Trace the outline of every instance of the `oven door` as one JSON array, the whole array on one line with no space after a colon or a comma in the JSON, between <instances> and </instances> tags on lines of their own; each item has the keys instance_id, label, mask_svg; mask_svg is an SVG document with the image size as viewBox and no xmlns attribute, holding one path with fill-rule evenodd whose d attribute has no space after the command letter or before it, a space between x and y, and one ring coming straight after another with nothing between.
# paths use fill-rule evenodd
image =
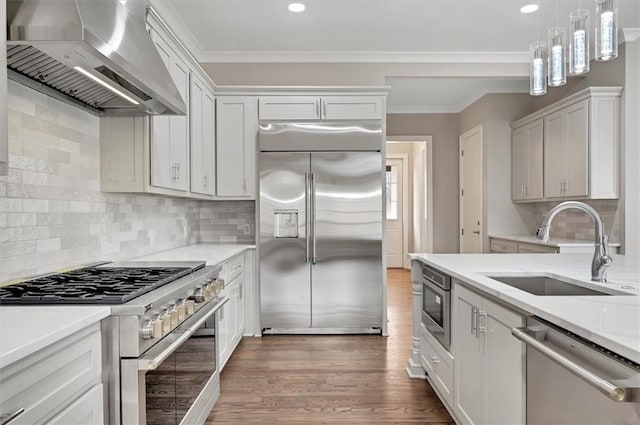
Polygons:
<instances>
[{"instance_id":1,"label":"oven door","mask_svg":"<svg viewBox=\"0 0 640 425\"><path fill-rule=\"evenodd\" d=\"M198 424L204 423L211 409L219 396L219 377L216 361L216 342L215 331L204 325L229 298L216 301L212 301L212 305L201 309L166 336L157 344L137 359L121 359L122 423L139 425Z\"/></svg>"},{"instance_id":2,"label":"oven door","mask_svg":"<svg viewBox=\"0 0 640 425\"><path fill-rule=\"evenodd\" d=\"M450 345L450 292L427 280L423 280L422 311L422 322L426 328L445 348L449 349Z\"/></svg>"}]
</instances>

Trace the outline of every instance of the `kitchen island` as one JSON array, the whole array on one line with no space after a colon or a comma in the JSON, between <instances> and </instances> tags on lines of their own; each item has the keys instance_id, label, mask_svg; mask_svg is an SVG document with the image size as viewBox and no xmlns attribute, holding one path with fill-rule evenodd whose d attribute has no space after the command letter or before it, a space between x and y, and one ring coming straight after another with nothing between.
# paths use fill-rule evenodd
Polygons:
<instances>
[{"instance_id":1,"label":"kitchen island","mask_svg":"<svg viewBox=\"0 0 640 425\"><path fill-rule=\"evenodd\" d=\"M614 255L606 283L591 282L591 254L462 254L411 254L414 303L414 334L412 352L407 371L413 377L425 375L453 416L461 423L525 423L531 410L527 375L528 347L515 337L514 328L527 330L535 317L588 344L596 344L595 350L602 350L619 359L640 363L640 298L639 293L640 269L622 256ZM434 271L450 278L450 290L448 295L434 295L429 279ZM541 292L517 283L536 276L543 277L535 283L543 286ZM554 281L570 291L560 295L545 286L553 286ZM429 317L438 318L444 331L434 327ZM538 368L533 375L541 373ZM448 333L448 339L441 336Z\"/></svg>"}]
</instances>

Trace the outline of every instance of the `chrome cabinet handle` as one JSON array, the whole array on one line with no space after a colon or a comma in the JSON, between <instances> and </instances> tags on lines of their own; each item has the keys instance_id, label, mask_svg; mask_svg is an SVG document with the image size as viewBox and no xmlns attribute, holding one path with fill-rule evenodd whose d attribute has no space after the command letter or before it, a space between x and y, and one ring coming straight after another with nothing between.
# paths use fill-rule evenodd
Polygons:
<instances>
[{"instance_id":1,"label":"chrome cabinet handle","mask_svg":"<svg viewBox=\"0 0 640 425\"><path fill-rule=\"evenodd\" d=\"M527 328L513 328L511 331L512 335L529 346L535 349L548 358L569 371L589 384L607 396L614 401L619 402L626 401L627 397L627 389L618 386L595 374L569 359L551 348L531 335L532 331Z\"/></svg>"},{"instance_id":2,"label":"chrome cabinet handle","mask_svg":"<svg viewBox=\"0 0 640 425\"><path fill-rule=\"evenodd\" d=\"M327 116L327 103L324 99L322 102L322 110L323 116L326 120Z\"/></svg>"},{"instance_id":3,"label":"chrome cabinet handle","mask_svg":"<svg viewBox=\"0 0 640 425\"><path fill-rule=\"evenodd\" d=\"M321 101L317 100L313 103L315 103L315 113L318 118L320 118L321 117L320 112L320 102Z\"/></svg>"},{"instance_id":4,"label":"chrome cabinet handle","mask_svg":"<svg viewBox=\"0 0 640 425\"><path fill-rule=\"evenodd\" d=\"M0 416L0 425L7 425L12 422L15 419L24 413L25 409L24 408L20 408L15 411L10 413L1 413Z\"/></svg>"},{"instance_id":5,"label":"chrome cabinet handle","mask_svg":"<svg viewBox=\"0 0 640 425\"><path fill-rule=\"evenodd\" d=\"M429 358L430 362L435 365L436 364L441 363L441 361L437 358L439 357L433 356Z\"/></svg>"},{"instance_id":6,"label":"chrome cabinet handle","mask_svg":"<svg viewBox=\"0 0 640 425\"><path fill-rule=\"evenodd\" d=\"M487 313L483 311L481 311L477 309L476 312L477 312L476 327L476 336L478 339L481 333L486 333L487 331ZM481 326L481 318L485 318L483 326L482 324Z\"/></svg>"},{"instance_id":7,"label":"chrome cabinet handle","mask_svg":"<svg viewBox=\"0 0 640 425\"><path fill-rule=\"evenodd\" d=\"M472 307L471 316L471 335L475 335L476 334L477 324L477 311L476 307Z\"/></svg>"}]
</instances>

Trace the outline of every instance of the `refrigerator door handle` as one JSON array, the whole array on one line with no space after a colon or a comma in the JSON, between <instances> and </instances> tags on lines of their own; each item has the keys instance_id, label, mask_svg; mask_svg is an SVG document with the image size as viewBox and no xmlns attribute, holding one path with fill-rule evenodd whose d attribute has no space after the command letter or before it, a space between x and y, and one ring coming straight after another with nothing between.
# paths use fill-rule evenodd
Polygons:
<instances>
[{"instance_id":1,"label":"refrigerator door handle","mask_svg":"<svg viewBox=\"0 0 640 425\"><path fill-rule=\"evenodd\" d=\"M311 239L311 228L310 230L311 222L311 176L309 173L305 173L304 177L305 181L305 262L308 263L311 261L310 247Z\"/></svg>"},{"instance_id":2,"label":"refrigerator door handle","mask_svg":"<svg viewBox=\"0 0 640 425\"><path fill-rule=\"evenodd\" d=\"M315 173L311 173L310 177L311 187L310 193L311 191L310 201L311 205L310 209L311 217L310 224L311 222L311 261L312 265L316 265L316 200L316 180Z\"/></svg>"}]
</instances>

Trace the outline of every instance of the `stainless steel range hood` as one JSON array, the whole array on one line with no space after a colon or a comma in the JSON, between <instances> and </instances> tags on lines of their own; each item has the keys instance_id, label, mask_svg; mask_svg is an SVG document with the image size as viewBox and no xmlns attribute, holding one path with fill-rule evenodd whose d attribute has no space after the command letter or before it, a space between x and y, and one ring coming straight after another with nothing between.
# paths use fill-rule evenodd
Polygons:
<instances>
[{"instance_id":1,"label":"stainless steel range hood","mask_svg":"<svg viewBox=\"0 0 640 425\"><path fill-rule=\"evenodd\" d=\"M145 27L144 0L38 0L7 0L7 7L7 64L11 78L57 97L87 106L98 114L113 115L186 114L186 106Z\"/></svg>"}]
</instances>

